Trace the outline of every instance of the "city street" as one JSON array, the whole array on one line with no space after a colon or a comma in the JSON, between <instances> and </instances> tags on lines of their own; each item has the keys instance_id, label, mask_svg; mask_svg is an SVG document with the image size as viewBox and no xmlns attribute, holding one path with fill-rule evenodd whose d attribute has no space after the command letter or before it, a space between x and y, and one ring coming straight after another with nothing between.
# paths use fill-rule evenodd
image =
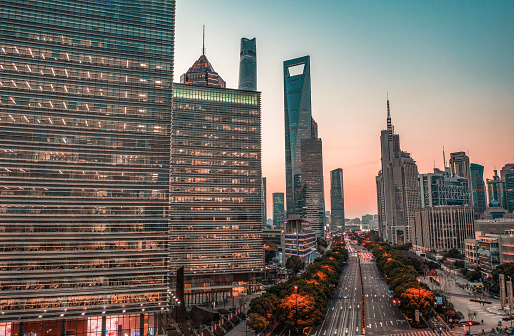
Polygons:
<instances>
[{"instance_id":1,"label":"city street","mask_svg":"<svg viewBox=\"0 0 514 336\"><path fill-rule=\"evenodd\" d=\"M335 296L330 300L327 315L324 321L321 325L316 327L311 330L310 335L322 336L335 335L361 335L362 316L361 311L361 301L360 278L357 255L350 253L349 259L344 269L337 288Z\"/></svg>"},{"instance_id":2,"label":"city street","mask_svg":"<svg viewBox=\"0 0 514 336\"><path fill-rule=\"evenodd\" d=\"M383 277L372 258L371 254L367 253L359 253L361 260L361 268L363 276L363 282L364 290L366 330L367 334L376 335L390 335L411 329L406 320L403 314L398 307L393 305L391 296L388 293L388 287Z\"/></svg>"}]
</instances>

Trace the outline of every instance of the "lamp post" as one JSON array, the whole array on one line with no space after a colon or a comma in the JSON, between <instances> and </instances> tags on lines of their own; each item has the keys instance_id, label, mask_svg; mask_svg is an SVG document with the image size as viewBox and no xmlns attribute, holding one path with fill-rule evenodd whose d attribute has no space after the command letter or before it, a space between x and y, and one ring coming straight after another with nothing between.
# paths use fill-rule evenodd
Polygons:
<instances>
[{"instance_id":1,"label":"lamp post","mask_svg":"<svg viewBox=\"0 0 514 336\"><path fill-rule=\"evenodd\" d=\"M297 331L298 327L298 302L297 298L298 294L298 286L295 285L295 303L296 301L295 308L295 332Z\"/></svg>"}]
</instances>

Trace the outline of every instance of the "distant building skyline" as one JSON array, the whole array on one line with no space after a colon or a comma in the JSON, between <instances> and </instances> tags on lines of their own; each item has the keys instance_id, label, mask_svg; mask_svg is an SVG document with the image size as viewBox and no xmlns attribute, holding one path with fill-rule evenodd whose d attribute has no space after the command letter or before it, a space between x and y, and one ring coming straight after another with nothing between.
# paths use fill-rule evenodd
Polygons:
<instances>
[{"instance_id":1,"label":"distant building skyline","mask_svg":"<svg viewBox=\"0 0 514 336\"><path fill-rule=\"evenodd\" d=\"M311 59L313 116L319 124L319 136L323 139L324 155L325 196L328 202L330 189L329 172L339 167L344 168L346 197L345 210L349 218L377 212L374 178L380 168L378 135L383 123L382 111L387 91L394 105L395 128L415 159L420 172L432 172L435 161L439 167L442 161L441 149L444 145L447 152L466 151L472 162L484 165L484 178L492 178L494 166L499 170L506 164L514 162L510 143L514 143L514 134L511 130L514 120L514 71L512 33L514 26L510 2L501 1L485 2L417 2L404 7L388 2L375 3L330 1L321 3L303 0L297 1L286 0L274 3L271 8L267 2L253 2L251 15L241 15L249 6L243 2L232 0L217 2L201 0L177 2L176 45L175 80L191 66L191 60L198 58L201 47L202 24L206 25L206 54L229 87L238 88L241 37L256 38L258 57L258 90L262 92L263 174L268 180L268 205L272 193L285 191L283 132L283 86L282 61L309 53ZM332 36L335 31L346 32Z\"/></svg>"}]
</instances>

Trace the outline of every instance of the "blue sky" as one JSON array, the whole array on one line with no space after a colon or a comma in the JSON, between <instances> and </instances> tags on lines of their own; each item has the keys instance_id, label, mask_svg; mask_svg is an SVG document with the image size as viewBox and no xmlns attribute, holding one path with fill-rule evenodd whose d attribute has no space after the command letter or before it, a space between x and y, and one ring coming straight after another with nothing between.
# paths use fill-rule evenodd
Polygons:
<instances>
[{"instance_id":1,"label":"blue sky","mask_svg":"<svg viewBox=\"0 0 514 336\"><path fill-rule=\"evenodd\" d=\"M313 1L177 0L175 63L175 80L200 56L202 44L202 24L206 25L206 54L216 70L227 82L227 87L237 87L240 37L257 38L258 70L258 88L262 93L263 145L263 176L268 177L268 194L285 191L282 61L310 54L311 63L313 115L319 125L319 135L323 139L326 195L329 194L329 170L343 168L345 175L346 210L349 218L377 212L374 178L379 168L379 131L385 127L386 95L389 91L393 122L400 136L402 149L411 153L422 174L442 165L442 145L449 151L468 151L472 162L484 165L486 177L491 177L493 168L501 169L506 162L514 162L514 1Z\"/></svg>"}]
</instances>

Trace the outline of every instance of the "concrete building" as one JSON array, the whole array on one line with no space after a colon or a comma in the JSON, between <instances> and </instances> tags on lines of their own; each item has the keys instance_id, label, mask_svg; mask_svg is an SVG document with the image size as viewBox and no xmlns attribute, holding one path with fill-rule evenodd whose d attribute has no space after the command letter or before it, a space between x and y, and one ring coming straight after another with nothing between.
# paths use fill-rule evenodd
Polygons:
<instances>
[{"instance_id":1,"label":"concrete building","mask_svg":"<svg viewBox=\"0 0 514 336\"><path fill-rule=\"evenodd\" d=\"M166 313L170 306L168 241L170 229L168 221L170 143L175 14L175 1L63 1L59 0L7 1L1 3L0 67L1 71L0 135L2 172L0 176L0 244L1 248L0 329L13 335L88 335L165 333Z\"/></svg>"},{"instance_id":2,"label":"concrete building","mask_svg":"<svg viewBox=\"0 0 514 336\"><path fill-rule=\"evenodd\" d=\"M509 230L514 229L514 218L498 218L494 219L482 219L474 221L474 228L477 235L490 234L502 234Z\"/></svg>"},{"instance_id":3,"label":"concrete building","mask_svg":"<svg viewBox=\"0 0 514 336\"><path fill-rule=\"evenodd\" d=\"M514 230L508 230L501 234L482 234L477 232L477 235L475 239L465 239L465 257L466 267L471 268L478 266L480 267L486 276L491 277L496 267L501 264L510 262L514 262Z\"/></svg>"},{"instance_id":4,"label":"concrete building","mask_svg":"<svg viewBox=\"0 0 514 336\"><path fill-rule=\"evenodd\" d=\"M414 211L419 208L418 171L415 161L411 158L409 153L400 150L399 135L394 134L394 129L391 122L389 99L387 102L387 129L381 132L381 155L382 169L376 178L377 188L377 200L379 212L379 229L383 238L387 241L397 244L403 244L411 241L411 231L414 224Z\"/></svg>"},{"instance_id":5,"label":"concrete building","mask_svg":"<svg viewBox=\"0 0 514 336\"><path fill-rule=\"evenodd\" d=\"M500 256L499 235L482 235L476 238L477 244L477 253L478 265L487 276L491 277L494 270L500 263Z\"/></svg>"},{"instance_id":6,"label":"concrete building","mask_svg":"<svg viewBox=\"0 0 514 336\"><path fill-rule=\"evenodd\" d=\"M509 230L505 231L505 233L499 236L500 256L500 264L505 263L509 263L514 262L514 229Z\"/></svg>"},{"instance_id":7,"label":"concrete building","mask_svg":"<svg viewBox=\"0 0 514 336\"><path fill-rule=\"evenodd\" d=\"M472 239L474 236L473 222L474 218L474 209L470 206L437 206L435 207L426 207L418 209L415 213L415 230L416 234L413 244L419 249L427 251L433 250L440 251L446 251L453 248L465 250L464 239Z\"/></svg>"},{"instance_id":8,"label":"concrete building","mask_svg":"<svg viewBox=\"0 0 514 336\"><path fill-rule=\"evenodd\" d=\"M330 179L331 187L330 193L331 199L331 231L334 232L338 230L342 232L345 230L345 222L344 201L344 197L343 170L340 168L330 171L331 181Z\"/></svg>"},{"instance_id":9,"label":"concrete building","mask_svg":"<svg viewBox=\"0 0 514 336\"><path fill-rule=\"evenodd\" d=\"M313 262L316 255L317 243L316 232L312 229L308 220L303 219L296 215L294 215L286 220L285 226L282 232L283 236L282 240L283 262L284 267L288 258L294 255L299 256L307 265Z\"/></svg>"},{"instance_id":10,"label":"concrete building","mask_svg":"<svg viewBox=\"0 0 514 336\"><path fill-rule=\"evenodd\" d=\"M267 200L266 181L266 177L263 177L262 180L262 213L263 227L264 229L267 225Z\"/></svg>"},{"instance_id":11,"label":"concrete building","mask_svg":"<svg viewBox=\"0 0 514 336\"><path fill-rule=\"evenodd\" d=\"M478 265L477 246L477 240L473 238L469 238L464 240L464 256L465 266L468 268L474 268Z\"/></svg>"}]
</instances>

